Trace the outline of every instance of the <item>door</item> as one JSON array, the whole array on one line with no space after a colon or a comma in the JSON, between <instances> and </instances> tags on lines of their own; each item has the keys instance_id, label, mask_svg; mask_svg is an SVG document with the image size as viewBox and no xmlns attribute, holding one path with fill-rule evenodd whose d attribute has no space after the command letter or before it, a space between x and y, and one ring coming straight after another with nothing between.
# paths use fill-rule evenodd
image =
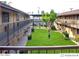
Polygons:
<instances>
[{"instance_id":1,"label":"door","mask_svg":"<svg viewBox=\"0 0 79 59\"><path fill-rule=\"evenodd\" d=\"M9 13L7 12L2 12L2 23L6 23L9 22ZM9 24L6 24L4 28L5 32L7 35L7 45L9 45Z\"/></svg>"}]
</instances>

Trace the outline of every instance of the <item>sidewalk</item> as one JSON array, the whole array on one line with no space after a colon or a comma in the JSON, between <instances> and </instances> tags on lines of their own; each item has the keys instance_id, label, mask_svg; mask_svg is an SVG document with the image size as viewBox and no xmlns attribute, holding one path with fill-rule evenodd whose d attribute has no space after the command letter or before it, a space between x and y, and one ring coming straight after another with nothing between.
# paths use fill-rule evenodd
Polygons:
<instances>
[{"instance_id":1,"label":"sidewalk","mask_svg":"<svg viewBox=\"0 0 79 59\"><path fill-rule=\"evenodd\" d=\"M28 40L28 35L32 34L31 33L31 28L19 41L16 45L17 46L25 46Z\"/></svg>"},{"instance_id":2,"label":"sidewalk","mask_svg":"<svg viewBox=\"0 0 79 59\"><path fill-rule=\"evenodd\" d=\"M25 44L26 44L28 40L27 36L25 36L21 39L20 40L16 45L17 46L25 46Z\"/></svg>"}]
</instances>

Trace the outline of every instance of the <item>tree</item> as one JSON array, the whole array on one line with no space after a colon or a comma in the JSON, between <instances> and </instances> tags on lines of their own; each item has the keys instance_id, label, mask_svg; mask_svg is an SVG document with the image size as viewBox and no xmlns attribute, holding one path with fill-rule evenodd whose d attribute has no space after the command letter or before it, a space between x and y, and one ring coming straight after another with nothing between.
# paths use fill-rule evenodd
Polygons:
<instances>
[{"instance_id":1,"label":"tree","mask_svg":"<svg viewBox=\"0 0 79 59\"><path fill-rule=\"evenodd\" d=\"M50 13L46 12L46 14L43 10L42 13L42 19L46 24L46 26L48 22L48 27L51 28L51 27L53 24L53 23L55 20L57 16L57 14L53 11L55 10L51 10Z\"/></svg>"},{"instance_id":2,"label":"tree","mask_svg":"<svg viewBox=\"0 0 79 59\"><path fill-rule=\"evenodd\" d=\"M53 11L55 10L51 10L50 13L49 19L50 17L49 24L49 25L50 30L52 26L54 21L56 20L57 16L57 14Z\"/></svg>"},{"instance_id":3,"label":"tree","mask_svg":"<svg viewBox=\"0 0 79 59\"><path fill-rule=\"evenodd\" d=\"M46 14L43 10L42 13L42 20L45 22L49 29L48 28L48 32L49 34L47 35L50 35L50 31L54 21L56 20L57 14L53 11L55 10L51 10L50 13L46 12Z\"/></svg>"},{"instance_id":4,"label":"tree","mask_svg":"<svg viewBox=\"0 0 79 59\"><path fill-rule=\"evenodd\" d=\"M42 13L42 19L46 24L47 27L47 24L49 20L48 21L49 17L49 13L47 11L46 14L43 10Z\"/></svg>"}]
</instances>

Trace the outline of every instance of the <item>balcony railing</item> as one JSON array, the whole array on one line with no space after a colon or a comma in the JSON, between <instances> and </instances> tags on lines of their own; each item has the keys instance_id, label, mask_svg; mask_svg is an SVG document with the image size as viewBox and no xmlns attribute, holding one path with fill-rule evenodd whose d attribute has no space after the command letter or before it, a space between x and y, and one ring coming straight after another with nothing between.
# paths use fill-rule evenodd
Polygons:
<instances>
[{"instance_id":1,"label":"balcony railing","mask_svg":"<svg viewBox=\"0 0 79 59\"><path fill-rule=\"evenodd\" d=\"M79 23L75 22L77 23L71 23L65 22L67 23L64 22L56 21L56 23L61 25L73 28L75 28L79 29Z\"/></svg>"},{"instance_id":2,"label":"balcony railing","mask_svg":"<svg viewBox=\"0 0 79 59\"><path fill-rule=\"evenodd\" d=\"M9 38L14 38L14 34L16 36L15 34L17 33L18 35L19 30L23 29L24 27L31 23L31 20L28 20L24 21L13 23L9 23L5 25L10 25L8 26L13 25L11 29L9 26L8 31L4 32L6 31L3 32L0 32L0 46L5 45L7 44L8 42ZM17 27L17 23L19 24ZM0 25L1 26L2 26L4 25ZM6 44L5 44L5 43L6 43Z\"/></svg>"},{"instance_id":3,"label":"balcony railing","mask_svg":"<svg viewBox=\"0 0 79 59\"><path fill-rule=\"evenodd\" d=\"M13 53L13 52L11 52L13 49L14 52L15 53L79 53L79 46L73 45L69 45L71 46L25 46L27 47L23 46L22 47L16 46L3 46L1 47L0 45L0 53L9 53ZM7 52L4 52L5 51Z\"/></svg>"}]
</instances>

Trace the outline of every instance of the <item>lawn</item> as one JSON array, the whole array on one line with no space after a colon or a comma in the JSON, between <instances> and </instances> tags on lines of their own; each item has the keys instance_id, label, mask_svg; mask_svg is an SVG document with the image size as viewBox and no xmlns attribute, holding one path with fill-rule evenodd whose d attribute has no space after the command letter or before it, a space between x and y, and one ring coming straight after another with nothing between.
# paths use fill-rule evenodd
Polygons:
<instances>
[{"instance_id":1,"label":"lawn","mask_svg":"<svg viewBox=\"0 0 79 59\"><path fill-rule=\"evenodd\" d=\"M67 45L77 45L69 39L67 41L66 39L63 35L63 34L60 33L55 30L53 31L51 31L50 39L48 39L48 31L44 29L35 29L35 32L32 33L32 40L29 40L26 45L27 46L54 46ZM65 53L69 53L70 50L70 53L76 53L76 51L75 49L63 49L62 52ZM46 53L46 51L44 50L39 50L41 51L37 50L30 51L33 53ZM54 50L48 50L47 53L54 53ZM55 53L61 53L61 50L55 50ZM78 53L79 53L79 49L77 52Z\"/></svg>"},{"instance_id":2,"label":"lawn","mask_svg":"<svg viewBox=\"0 0 79 59\"><path fill-rule=\"evenodd\" d=\"M52 46L65 45L74 45L76 44L69 39L67 41L66 38L63 36L64 35L60 33L55 31L51 31L50 39L48 39L48 31L44 29L35 29L35 32L32 33L32 39L28 41L26 45L29 46Z\"/></svg>"}]
</instances>

